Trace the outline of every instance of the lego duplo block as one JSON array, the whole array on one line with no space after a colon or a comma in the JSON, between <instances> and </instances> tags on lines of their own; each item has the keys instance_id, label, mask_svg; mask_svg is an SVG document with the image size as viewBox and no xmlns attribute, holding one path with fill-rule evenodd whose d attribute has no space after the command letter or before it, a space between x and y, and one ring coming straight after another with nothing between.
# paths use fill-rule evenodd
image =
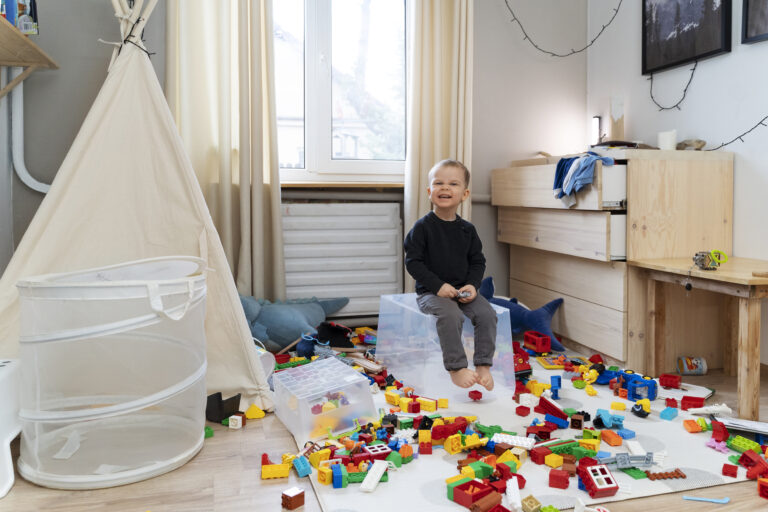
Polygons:
<instances>
[{"instance_id":1,"label":"lego duplo block","mask_svg":"<svg viewBox=\"0 0 768 512\"><path fill-rule=\"evenodd\" d=\"M682 397L681 402L681 406L680 406L682 410L687 410L691 408L696 408L703 407L706 399L702 397L695 397L686 395Z\"/></svg>"},{"instance_id":2,"label":"lego duplo block","mask_svg":"<svg viewBox=\"0 0 768 512\"><path fill-rule=\"evenodd\" d=\"M497 464L496 468L499 469L503 467L509 468L509 470L510 474L515 473L517 472L520 467L520 465L517 461L513 460L511 460L507 461L501 462Z\"/></svg>"},{"instance_id":3,"label":"lego duplo block","mask_svg":"<svg viewBox=\"0 0 768 512\"><path fill-rule=\"evenodd\" d=\"M738 466L730 464L724 463L722 469L722 475L732 477L737 477L738 471Z\"/></svg>"},{"instance_id":4,"label":"lego duplo block","mask_svg":"<svg viewBox=\"0 0 768 512\"><path fill-rule=\"evenodd\" d=\"M540 512L542 504L532 495L529 495L522 499L521 503L523 512Z\"/></svg>"},{"instance_id":5,"label":"lego duplo block","mask_svg":"<svg viewBox=\"0 0 768 512\"><path fill-rule=\"evenodd\" d=\"M506 492L507 482L504 480L495 480L497 481L493 481L489 482L489 486L490 484L496 492L503 494Z\"/></svg>"},{"instance_id":6,"label":"lego duplo block","mask_svg":"<svg viewBox=\"0 0 768 512\"><path fill-rule=\"evenodd\" d=\"M666 397L665 402L666 407L670 407L677 408L678 406L678 402L676 399L672 398L667 398Z\"/></svg>"},{"instance_id":7,"label":"lego duplo block","mask_svg":"<svg viewBox=\"0 0 768 512\"><path fill-rule=\"evenodd\" d=\"M626 404L622 402L611 402L610 408L613 410L618 410L622 411L626 410Z\"/></svg>"},{"instance_id":8,"label":"lego duplo block","mask_svg":"<svg viewBox=\"0 0 768 512\"><path fill-rule=\"evenodd\" d=\"M629 398L629 393L627 389L625 388L619 388L618 391L618 395L620 398L627 399Z\"/></svg>"},{"instance_id":9,"label":"lego duplo block","mask_svg":"<svg viewBox=\"0 0 768 512\"><path fill-rule=\"evenodd\" d=\"M331 468L327 466L322 467L318 468L318 482L324 485L332 485L332 477L333 477Z\"/></svg>"},{"instance_id":10,"label":"lego duplo block","mask_svg":"<svg viewBox=\"0 0 768 512\"><path fill-rule=\"evenodd\" d=\"M727 447L737 452L742 453L748 450L761 451L759 444L744 437L739 435L735 435L728 438L727 443Z\"/></svg>"},{"instance_id":11,"label":"lego duplo block","mask_svg":"<svg viewBox=\"0 0 768 512\"><path fill-rule=\"evenodd\" d=\"M409 412L408 409L409 404L414 403L418 403L413 399L409 397L399 396L401 395L397 394L397 398L394 402L390 402L389 397L393 392L385 392L385 398L387 402L399 407L403 411Z\"/></svg>"},{"instance_id":12,"label":"lego duplo block","mask_svg":"<svg viewBox=\"0 0 768 512\"><path fill-rule=\"evenodd\" d=\"M551 469L549 473L549 486L554 488L567 489L569 485L570 474L566 471L558 469Z\"/></svg>"},{"instance_id":13,"label":"lego duplo block","mask_svg":"<svg viewBox=\"0 0 768 512\"><path fill-rule=\"evenodd\" d=\"M487 512L501 506L502 495L493 488L492 492L481 498L472 504L469 508L470 512Z\"/></svg>"},{"instance_id":14,"label":"lego duplo block","mask_svg":"<svg viewBox=\"0 0 768 512\"><path fill-rule=\"evenodd\" d=\"M430 430L419 430L418 433L418 441L420 444L423 443L431 443L432 439L432 434Z\"/></svg>"},{"instance_id":15,"label":"lego duplo block","mask_svg":"<svg viewBox=\"0 0 768 512\"><path fill-rule=\"evenodd\" d=\"M636 435L634 431L633 431L629 429L623 428L616 431L616 432L621 438L626 440L629 439L633 439Z\"/></svg>"},{"instance_id":16,"label":"lego duplo block","mask_svg":"<svg viewBox=\"0 0 768 512\"><path fill-rule=\"evenodd\" d=\"M292 488L285 490L282 494L281 498L282 508L289 510L293 510L304 505L305 501L305 495L303 490L297 487L292 487Z\"/></svg>"},{"instance_id":17,"label":"lego duplo block","mask_svg":"<svg viewBox=\"0 0 768 512\"><path fill-rule=\"evenodd\" d=\"M392 451L386 458L385 461L390 461L398 468L402 467L403 460L402 456L397 452Z\"/></svg>"},{"instance_id":18,"label":"lego duplo block","mask_svg":"<svg viewBox=\"0 0 768 512\"><path fill-rule=\"evenodd\" d=\"M530 413L530 408L526 406L520 406L516 407L515 411L518 416L525 417L529 415Z\"/></svg>"},{"instance_id":19,"label":"lego duplo block","mask_svg":"<svg viewBox=\"0 0 768 512\"><path fill-rule=\"evenodd\" d=\"M517 466L519 466L520 462L518 458L513 454L511 450L507 450L503 453L497 457L496 462L497 464L509 461L514 461Z\"/></svg>"},{"instance_id":20,"label":"lego duplo block","mask_svg":"<svg viewBox=\"0 0 768 512\"><path fill-rule=\"evenodd\" d=\"M471 480L458 485L453 488L453 501L460 505L468 508L475 502L494 491L490 485L475 480Z\"/></svg>"},{"instance_id":21,"label":"lego duplo block","mask_svg":"<svg viewBox=\"0 0 768 512\"><path fill-rule=\"evenodd\" d=\"M622 443L622 438L612 430L602 430L601 433L601 439L605 442L611 446L620 446Z\"/></svg>"},{"instance_id":22,"label":"lego duplo block","mask_svg":"<svg viewBox=\"0 0 768 512\"><path fill-rule=\"evenodd\" d=\"M289 464L273 464L271 465L262 465L261 478L264 479L281 478L285 478L289 476L291 465Z\"/></svg>"},{"instance_id":23,"label":"lego duplo block","mask_svg":"<svg viewBox=\"0 0 768 512\"><path fill-rule=\"evenodd\" d=\"M454 491L455 487L463 484L472 480L462 475L457 475L446 480L447 486L447 496L449 500L454 501Z\"/></svg>"},{"instance_id":24,"label":"lego duplo block","mask_svg":"<svg viewBox=\"0 0 768 512\"><path fill-rule=\"evenodd\" d=\"M462 451L461 434L457 433L446 439L444 443L444 447L447 453L452 454L458 453Z\"/></svg>"},{"instance_id":25,"label":"lego duplo block","mask_svg":"<svg viewBox=\"0 0 768 512\"><path fill-rule=\"evenodd\" d=\"M551 453L546 455L544 459L544 464L552 468L558 468L562 465L563 459L561 455L555 453Z\"/></svg>"},{"instance_id":26,"label":"lego duplo block","mask_svg":"<svg viewBox=\"0 0 768 512\"><path fill-rule=\"evenodd\" d=\"M407 404L407 412L413 414L417 414L421 412L421 403L417 401L412 401Z\"/></svg>"},{"instance_id":27,"label":"lego duplo block","mask_svg":"<svg viewBox=\"0 0 768 512\"><path fill-rule=\"evenodd\" d=\"M690 433L698 433L702 431L701 427L697 422L697 421L692 419L688 419L683 421L683 428Z\"/></svg>"},{"instance_id":28,"label":"lego duplo block","mask_svg":"<svg viewBox=\"0 0 768 512\"><path fill-rule=\"evenodd\" d=\"M547 414L545 417L545 422L549 422L557 426L558 428L563 429L568 428L569 424L568 419L562 419L553 415Z\"/></svg>"},{"instance_id":29,"label":"lego duplo block","mask_svg":"<svg viewBox=\"0 0 768 512\"><path fill-rule=\"evenodd\" d=\"M307 458L303 456L293 458L292 464L297 473L298 477L305 477L309 475L312 471L311 466Z\"/></svg>"},{"instance_id":30,"label":"lego duplo block","mask_svg":"<svg viewBox=\"0 0 768 512\"><path fill-rule=\"evenodd\" d=\"M719 442L727 441L730 435L727 429L723 423L718 421L712 421L711 425L712 433L712 438Z\"/></svg>"},{"instance_id":31,"label":"lego duplo block","mask_svg":"<svg viewBox=\"0 0 768 512\"><path fill-rule=\"evenodd\" d=\"M524 463L528 456L528 451L525 449L521 447L513 447L510 451L520 462L520 464Z\"/></svg>"},{"instance_id":32,"label":"lego duplo block","mask_svg":"<svg viewBox=\"0 0 768 512\"><path fill-rule=\"evenodd\" d=\"M580 446L575 448L570 452L578 459L576 460L581 460L586 457L587 458L595 456L598 451L590 449Z\"/></svg>"},{"instance_id":33,"label":"lego duplo block","mask_svg":"<svg viewBox=\"0 0 768 512\"><path fill-rule=\"evenodd\" d=\"M505 452L512 449L514 447L513 446L507 443L503 443L499 442L500 443L495 443L493 444L494 448L494 454L498 456L500 456Z\"/></svg>"},{"instance_id":34,"label":"lego duplo block","mask_svg":"<svg viewBox=\"0 0 768 512\"><path fill-rule=\"evenodd\" d=\"M546 456L552 453L550 449L546 447L536 447L529 451L530 460L536 464L544 464Z\"/></svg>"},{"instance_id":35,"label":"lego duplo block","mask_svg":"<svg viewBox=\"0 0 768 512\"><path fill-rule=\"evenodd\" d=\"M676 408L668 407L663 410L662 410L660 414L660 418L666 420L672 420L677 417L678 413L678 409Z\"/></svg>"},{"instance_id":36,"label":"lego duplo block","mask_svg":"<svg viewBox=\"0 0 768 512\"><path fill-rule=\"evenodd\" d=\"M614 496L618 491L618 486L612 474L605 465L593 465L595 466L579 467L577 472L582 480L584 487L592 499Z\"/></svg>"},{"instance_id":37,"label":"lego duplo block","mask_svg":"<svg viewBox=\"0 0 768 512\"><path fill-rule=\"evenodd\" d=\"M583 428L584 420L584 419L583 415L579 414L574 414L570 416L570 428L579 430Z\"/></svg>"},{"instance_id":38,"label":"lego duplo block","mask_svg":"<svg viewBox=\"0 0 768 512\"><path fill-rule=\"evenodd\" d=\"M437 404L438 408L440 408L444 409L449 407L449 399L445 398L438 398L437 400Z\"/></svg>"},{"instance_id":39,"label":"lego duplo block","mask_svg":"<svg viewBox=\"0 0 768 512\"><path fill-rule=\"evenodd\" d=\"M582 434L582 438L583 440L594 439L600 439L600 431L592 429L583 429Z\"/></svg>"},{"instance_id":40,"label":"lego duplo block","mask_svg":"<svg viewBox=\"0 0 768 512\"><path fill-rule=\"evenodd\" d=\"M577 467L575 463L571 462L564 462L561 468L562 470L567 472L570 476L575 476Z\"/></svg>"},{"instance_id":41,"label":"lego duplo block","mask_svg":"<svg viewBox=\"0 0 768 512\"><path fill-rule=\"evenodd\" d=\"M425 442L419 444L419 454L427 455L433 453L432 446L431 442Z\"/></svg>"},{"instance_id":42,"label":"lego duplo block","mask_svg":"<svg viewBox=\"0 0 768 512\"><path fill-rule=\"evenodd\" d=\"M757 480L758 488L758 495L762 498L768 499L768 478L761 478Z\"/></svg>"},{"instance_id":43,"label":"lego duplo block","mask_svg":"<svg viewBox=\"0 0 768 512\"><path fill-rule=\"evenodd\" d=\"M580 446L589 450L596 451L600 449L601 439L582 439L577 441Z\"/></svg>"},{"instance_id":44,"label":"lego duplo block","mask_svg":"<svg viewBox=\"0 0 768 512\"><path fill-rule=\"evenodd\" d=\"M488 478L494 471L494 467L490 465L480 461L469 464L474 472L475 478L479 478L481 479Z\"/></svg>"}]
</instances>

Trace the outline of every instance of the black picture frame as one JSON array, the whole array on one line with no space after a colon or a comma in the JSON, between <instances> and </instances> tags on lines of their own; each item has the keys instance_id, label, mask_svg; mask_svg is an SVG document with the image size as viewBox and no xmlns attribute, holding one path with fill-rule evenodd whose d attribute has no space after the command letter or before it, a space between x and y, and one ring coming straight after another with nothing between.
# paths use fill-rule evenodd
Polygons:
<instances>
[{"instance_id":1,"label":"black picture frame","mask_svg":"<svg viewBox=\"0 0 768 512\"><path fill-rule=\"evenodd\" d=\"M742 44L751 44L757 42L768 40L768 0L743 0L742 23L742 36L741 40Z\"/></svg>"},{"instance_id":2,"label":"black picture frame","mask_svg":"<svg viewBox=\"0 0 768 512\"><path fill-rule=\"evenodd\" d=\"M642 0L642 74L647 75L731 51L731 34L732 4L731 0L708 0Z\"/></svg>"}]
</instances>

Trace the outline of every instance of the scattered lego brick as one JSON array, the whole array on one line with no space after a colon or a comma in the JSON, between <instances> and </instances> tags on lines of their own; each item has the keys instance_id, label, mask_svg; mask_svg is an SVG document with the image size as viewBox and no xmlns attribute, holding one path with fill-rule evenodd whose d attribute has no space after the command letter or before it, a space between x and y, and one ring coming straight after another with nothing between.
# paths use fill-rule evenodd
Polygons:
<instances>
[{"instance_id":1,"label":"scattered lego brick","mask_svg":"<svg viewBox=\"0 0 768 512\"><path fill-rule=\"evenodd\" d=\"M520 406L516 407L515 411L518 416L525 417L529 415L530 413L530 408L526 406Z\"/></svg>"},{"instance_id":2,"label":"scattered lego brick","mask_svg":"<svg viewBox=\"0 0 768 512\"><path fill-rule=\"evenodd\" d=\"M555 488L563 489L567 489L569 485L570 474L566 471L558 469L551 469L549 473L549 486Z\"/></svg>"},{"instance_id":3,"label":"scattered lego brick","mask_svg":"<svg viewBox=\"0 0 768 512\"><path fill-rule=\"evenodd\" d=\"M605 442L611 446L620 446L623 442L621 437L615 432L611 430L601 430L601 439Z\"/></svg>"},{"instance_id":4,"label":"scattered lego brick","mask_svg":"<svg viewBox=\"0 0 768 512\"><path fill-rule=\"evenodd\" d=\"M689 419L683 421L683 428L690 433L697 433L702 431L701 427L697 422L696 420Z\"/></svg>"},{"instance_id":5,"label":"scattered lego brick","mask_svg":"<svg viewBox=\"0 0 768 512\"><path fill-rule=\"evenodd\" d=\"M670 407L666 407L665 409L661 411L660 416L661 419L668 420L670 421L677 417L678 413L678 412L677 408Z\"/></svg>"},{"instance_id":6,"label":"scattered lego brick","mask_svg":"<svg viewBox=\"0 0 768 512\"><path fill-rule=\"evenodd\" d=\"M622 402L611 402L610 408L613 410L617 410L622 411L626 410L626 404Z\"/></svg>"},{"instance_id":7,"label":"scattered lego brick","mask_svg":"<svg viewBox=\"0 0 768 512\"><path fill-rule=\"evenodd\" d=\"M673 471L669 472L661 472L653 473L649 471L644 471L650 480L670 479L687 478L687 476L678 468Z\"/></svg>"},{"instance_id":8,"label":"scattered lego brick","mask_svg":"<svg viewBox=\"0 0 768 512\"><path fill-rule=\"evenodd\" d=\"M648 477L644 471L634 467L629 468L621 468L620 470L634 479L638 480L639 479L644 479Z\"/></svg>"},{"instance_id":9,"label":"scattered lego brick","mask_svg":"<svg viewBox=\"0 0 768 512\"><path fill-rule=\"evenodd\" d=\"M530 495L522 499L521 504L522 502L522 512L540 512L542 504L532 495Z\"/></svg>"},{"instance_id":10,"label":"scattered lego brick","mask_svg":"<svg viewBox=\"0 0 768 512\"><path fill-rule=\"evenodd\" d=\"M758 488L758 495L763 498L768 499L768 478L761 478L757 480Z\"/></svg>"},{"instance_id":11,"label":"scattered lego brick","mask_svg":"<svg viewBox=\"0 0 768 512\"><path fill-rule=\"evenodd\" d=\"M730 464L724 463L722 469L722 475L724 476L737 477L738 471L738 466Z\"/></svg>"},{"instance_id":12,"label":"scattered lego brick","mask_svg":"<svg viewBox=\"0 0 768 512\"><path fill-rule=\"evenodd\" d=\"M546 455L544 459L544 464L552 468L558 468L562 466L563 460L562 456L558 454L554 453L549 453L551 454Z\"/></svg>"},{"instance_id":13,"label":"scattered lego brick","mask_svg":"<svg viewBox=\"0 0 768 512\"><path fill-rule=\"evenodd\" d=\"M288 489L282 493L282 508L289 510L293 510L304 505L305 501L305 497L303 489L297 487L293 487Z\"/></svg>"},{"instance_id":14,"label":"scattered lego brick","mask_svg":"<svg viewBox=\"0 0 768 512\"><path fill-rule=\"evenodd\" d=\"M478 390L472 390L468 392L468 397L474 401L476 401L482 399L482 392Z\"/></svg>"}]
</instances>

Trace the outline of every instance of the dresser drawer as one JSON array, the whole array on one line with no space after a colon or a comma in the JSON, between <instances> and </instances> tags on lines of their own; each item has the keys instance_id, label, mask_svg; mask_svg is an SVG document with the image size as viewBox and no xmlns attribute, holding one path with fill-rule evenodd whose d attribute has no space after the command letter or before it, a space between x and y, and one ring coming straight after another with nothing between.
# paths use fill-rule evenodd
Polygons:
<instances>
[{"instance_id":1,"label":"dresser drawer","mask_svg":"<svg viewBox=\"0 0 768 512\"><path fill-rule=\"evenodd\" d=\"M620 311L551 290L533 285L514 279L510 279L510 296L515 297L521 302L530 308L535 309L554 299L563 298L564 302L553 318L552 328L555 333L575 341L599 352L622 361L625 361L627 315L626 311Z\"/></svg>"},{"instance_id":2,"label":"dresser drawer","mask_svg":"<svg viewBox=\"0 0 768 512\"><path fill-rule=\"evenodd\" d=\"M497 240L501 242L600 261L606 261L626 259L626 214L613 214L607 211L565 210L535 208L502 207L498 208L498 223Z\"/></svg>"},{"instance_id":3,"label":"dresser drawer","mask_svg":"<svg viewBox=\"0 0 768 512\"><path fill-rule=\"evenodd\" d=\"M540 165L524 165L492 170L492 204L499 206L529 207L542 208L568 209L561 201L553 196L553 187L556 164L544 163ZM627 188L627 167L624 163L606 167L599 160L595 166L593 184L583 189L575 195L577 202L571 209L588 210L605 210L626 208Z\"/></svg>"}]
</instances>

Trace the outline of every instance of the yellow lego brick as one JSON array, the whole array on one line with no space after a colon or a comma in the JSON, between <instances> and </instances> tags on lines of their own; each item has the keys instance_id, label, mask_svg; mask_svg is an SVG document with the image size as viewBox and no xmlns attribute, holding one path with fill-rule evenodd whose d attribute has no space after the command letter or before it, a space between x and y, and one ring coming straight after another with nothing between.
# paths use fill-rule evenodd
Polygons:
<instances>
[{"instance_id":1,"label":"yellow lego brick","mask_svg":"<svg viewBox=\"0 0 768 512\"><path fill-rule=\"evenodd\" d=\"M423 443L424 442L429 443L432 441L431 432L430 430L418 430L418 440L419 444Z\"/></svg>"},{"instance_id":2,"label":"yellow lego brick","mask_svg":"<svg viewBox=\"0 0 768 512\"><path fill-rule=\"evenodd\" d=\"M408 397L401 396L399 399L399 403L398 405L402 411L408 412L408 404L413 401L413 399Z\"/></svg>"},{"instance_id":3,"label":"yellow lego brick","mask_svg":"<svg viewBox=\"0 0 768 512\"><path fill-rule=\"evenodd\" d=\"M458 433L448 437L445 441L444 446L445 451L450 454L454 454L458 453L462 450L461 435Z\"/></svg>"},{"instance_id":4,"label":"yellow lego brick","mask_svg":"<svg viewBox=\"0 0 768 512\"><path fill-rule=\"evenodd\" d=\"M335 409L338 407L333 403L334 402L328 401L322 404L322 412L327 412Z\"/></svg>"},{"instance_id":5,"label":"yellow lego brick","mask_svg":"<svg viewBox=\"0 0 768 512\"><path fill-rule=\"evenodd\" d=\"M272 464L270 465L262 465L262 469L261 476L262 479L283 478L288 478L291 466L290 464Z\"/></svg>"},{"instance_id":6,"label":"yellow lego brick","mask_svg":"<svg viewBox=\"0 0 768 512\"><path fill-rule=\"evenodd\" d=\"M497 458L496 463L497 464L505 462L512 461L516 463L519 468L520 464L520 460L509 450L506 450Z\"/></svg>"},{"instance_id":7,"label":"yellow lego brick","mask_svg":"<svg viewBox=\"0 0 768 512\"><path fill-rule=\"evenodd\" d=\"M590 396L595 396L598 394L591 384L587 384L585 387L585 389L586 393Z\"/></svg>"},{"instance_id":8,"label":"yellow lego brick","mask_svg":"<svg viewBox=\"0 0 768 512\"><path fill-rule=\"evenodd\" d=\"M439 398L438 401L438 408L448 408L449 406L449 400L446 398Z\"/></svg>"},{"instance_id":9,"label":"yellow lego brick","mask_svg":"<svg viewBox=\"0 0 768 512\"><path fill-rule=\"evenodd\" d=\"M433 428L436 426L440 426L445 425L445 422L443 418L435 418L433 422Z\"/></svg>"},{"instance_id":10,"label":"yellow lego brick","mask_svg":"<svg viewBox=\"0 0 768 512\"><path fill-rule=\"evenodd\" d=\"M282 455L282 464L292 464L293 460L296 459L296 454L286 453Z\"/></svg>"},{"instance_id":11,"label":"yellow lego brick","mask_svg":"<svg viewBox=\"0 0 768 512\"><path fill-rule=\"evenodd\" d=\"M437 402L431 399L420 397L416 400L421 404L421 409L424 411L433 412L437 410Z\"/></svg>"},{"instance_id":12,"label":"yellow lego brick","mask_svg":"<svg viewBox=\"0 0 768 512\"><path fill-rule=\"evenodd\" d=\"M464 417L469 423L473 423L477 421L477 416L464 416Z\"/></svg>"},{"instance_id":13,"label":"yellow lego brick","mask_svg":"<svg viewBox=\"0 0 768 512\"><path fill-rule=\"evenodd\" d=\"M526 382L525 387L530 391L531 391L533 386L538 383L538 381L534 379L530 379Z\"/></svg>"},{"instance_id":14,"label":"yellow lego brick","mask_svg":"<svg viewBox=\"0 0 768 512\"><path fill-rule=\"evenodd\" d=\"M528 451L521 447L515 447L510 450L512 454L519 460L518 469L521 464L527 460Z\"/></svg>"},{"instance_id":15,"label":"yellow lego brick","mask_svg":"<svg viewBox=\"0 0 768 512\"><path fill-rule=\"evenodd\" d=\"M531 391L535 396L539 397L543 394L544 390L551 387L551 385L546 384L537 382L532 386Z\"/></svg>"},{"instance_id":16,"label":"yellow lego brick","mask_svg":"<svg viewBox=\"0 0 768 512\"><path fill-rule=\"evenodd\" d=\"M466 478L466 475L460 474L458 474L448 478L445 480L446 484L447 485L453 482ZM474 475L473 477L470 478L474 478Z\"/></svg>"},{"instance_id":17,"label":"yellow lego brick","mask_svg":"<svg viewBox=\"0 0 768 512\"><path fill-rule=\"evenodd\" d=\"M637 400L635 403L641 406L644 411L650 413L651 409L650 408L650 400L646 398L646 399Z\"/></svg>"},{"instance_id":18,"label":"yellow lego brick","mask_svg":"<svg viewBox=\"0 0 768 512\"><path fill-rule=\"evenodd\" d=\"M309 454L308 458L311 465L316 468L318 467L321 461L330 459L330 449L323 449L316 452Z\"/></svg>"},{"instance_id":19,"label":"yellow lego brick","mask_svg":"<svg viewBox=\"0 0 768 512\"><path fill-rule=\"evenodd\" d=\"M705 418L700 417L696 419L697 424L701 427L702 431L706 431L707 429L707 422Z\"/></svg>"},{"instance_id":20,"label":"yellow lego brick","mask_svg":"<svg viewBox=\"0 0 768 512\"><path fill-rule=\"evenodd\" d=\"M468 465L461 468L461 472L459 476L463 478L468 478L473 479L475 478L475 474L473 469Z\"/></svg>"},{"instance_id":21,"label":"yellow lego brick","mask_svg":"<svg viewBox=\"0 0 768 512\"><path fill-rule=\"evenodd\" d=\"M611 404L610 408L613 410L623 411L626 410L626 404L622 402L611 402Z\"/></svg>"},{"instance_id":22,"label":"yellow lego brick","mask_svg":"<svg viewBox=\"0 0 768 512\"><path fill-rule=\"evenodd\" d=\"M482 438L476 433L465 437L463 449L471 449L483 446L485 446L489 440L488 438Z\"/></svg>"},{"instance_id":23,"label":"yellow lego brick","mask_svg":"<svg viewBox=\"0 0 768 512\"><path fill-rule=\"evenodd\" d=\"M393 385L391 386L387 386L385 387L385 391L399 392L397 386Z\"/></svg>"},{"instance_id":24,"label":"yellow lego brick","mask_svg":"<svg viewBox=\"0 0 768 512\"><path fill-rule=\"evenodd\" d=\"M599 451L601 440L599 439L581 439L577 441L581 447L595 451Z\"/></svg>"},{"instance_id":25,"label":"yellow lego brick","mask_svg":"<svg viewBox=\"0 0 768 512\"><path fill-rule=\"evenodd\" d=\"M314 360L318 359L319 356L312 356L311 359L311 361L316 361Z\"/></svg>"},{"instance_id":26,"label":"yellow lego brick","mask_svg":"<svg viewBox=\"0 0 768 512\"><path fill-rule=\"evenodd\" d=\"M544 463L548 466L553 468L557 468L563 465L563 458L561 455L554 453L549 453L545 458Z\"/></svg>"},{"instance_id":27,"label":"yellow lego brick","mask_svg":"<svg viewBox=\"0 0 768 512\"><path fill-rule=\"evenodd\" d=\"M385 398L386 402L392 405L397 406L399 405L400 397L399 395L391 391L386 391L385 394Z\"/></svg>"},{"instance_id":28,"label":"yellow lego brick","mask_svg":"<svg viewBox=\"0 0 768 512\"><path fill-rule=\"evenodd\" d=\"M265 412L258 407L254 404L251 404L245 413L247 419L259 419L265 417Z\"/></svg>"},{"instance_id":29,"label":"yellow lego brick","mask_svg":"<svg viewBox=\"0 0 768 512\"><path fill-rule=\"evenodd\" d=\"M332 470L328 465L318 469L318 482L325 485L332 485Z\"/></svg>"}]
</instances>

